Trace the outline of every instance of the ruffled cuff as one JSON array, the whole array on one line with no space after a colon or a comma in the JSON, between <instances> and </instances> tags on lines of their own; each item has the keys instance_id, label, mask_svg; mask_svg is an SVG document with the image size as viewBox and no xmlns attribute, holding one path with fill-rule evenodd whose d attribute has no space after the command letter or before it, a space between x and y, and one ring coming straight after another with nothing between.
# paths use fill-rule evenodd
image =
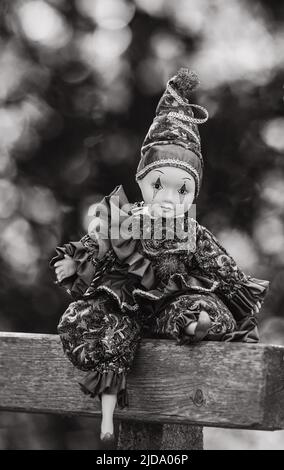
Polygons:
<instances>
[{"instance_id":1,"label":"ruffled cuff","mask_svg":"<svg viewBox=\"0 0 284 470\"><path fill-rule=\"evenodd\" d=\"M231 341L250 342L254 343L259 341L258 320L257 312L258 312L264 300L269 288L269 281L258 279L248 276L246 281L243 282L235 294L230 298L224 298L222 299L233 314L237 324L235 331L225 334L222 338L223 341Z\"/></svg>"},{"instance_id":2,"label":"ruffled cuff","mask_svg":"<svg viewBox=\"0 0 284 470\"><path fill-rule=\"evenodd\" d=\"M63 259L65 255L69 256L76 262L77 268L75 274L61 281L60 285L64 287L71 296L75 299L80 299L89 286L94 276L95 272L95 268L92 262L92 253L90 253L80 241L78 242L71 242L62 246L63 247L57 247L56 250L57 255L50 261L50 267L54 268L54 264L58 261Z\"/></svg>"},{"instance_id":3,"label":"ruffled cuff","mask_svg":"<svg viewBox=\"0 0 284 470\"><path fill-rule=\"evenodd\" d=\"M257 343L259 340L259 333L257 324L257 320L256 316L251 315L243 320L237 324L236 330L229 333L225 333L221 340L227 342L238 342Z\"/></svg>"},{"instance_id":4,"label":"ruffled cuff","mask_svg":"<svg viewBox=\"0 0 284 470\"><path fill-rule=\"evenodd\" d=\"M259 309L264 300L269 288L269 281L257 279L252 277L248 276L246 281L242 282L239 289L236 292L231 298L227 299L227 304L234 315L237 322L242 320L250 315L254 315L256 310L260 310Z\"/></svg>"},{"instance_id":5,"label":"ruffled cuff","mask_svg":"<svg viewBox=\"0 0 284 470\"><path fill-rule=\"evenodd\" d=\"M101 393L113 394L117 394L117 403L119 408L122 409L129 406L129 399L127 390L126 375L125 371L119 373L111 370L103 372L95 371L89 372L86 376L82 381L78 382L82 391L87 395L89 395L94 399L97 395L101 401Z\"/></svg>"}]
</instances>

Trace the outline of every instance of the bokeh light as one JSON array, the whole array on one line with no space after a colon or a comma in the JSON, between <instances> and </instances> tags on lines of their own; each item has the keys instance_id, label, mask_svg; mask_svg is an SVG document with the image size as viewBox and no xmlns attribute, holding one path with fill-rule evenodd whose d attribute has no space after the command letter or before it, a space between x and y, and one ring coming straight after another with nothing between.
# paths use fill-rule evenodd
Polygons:
<instances>
[{"instance_id":1,"label":"bokeh light","mask_svg":"<svg viewBox=\"0 0 284 470\"><path fill-rule=\"evenodd\" d=\"M283 153L284 149L284 118L280 117L271 120L264 125L262 129L262 137L265 143L272 148Z\"/></svg>"},{"instance_id":2,"label":"bokeh light","mask_svg":"<svg viewBox=\"0 0 284 470\"><path fill-rule=\"evenodd\" d=\"M263 253L267 255L272 255L277 257L277 262L283 264L284 262L284 224L280 217L273 212L263 210L259 218L255 220L254 227L254 238L258 243Z\"/></svg>"},{"instance_id":3,"label":"bokeh light","mask_svg":"<svg viewBox=\"0 0 284 470\"><path fill-rule=\"evenodd\" d=\"M218 233L218 238L222 244L230 253L236 261L243 271L250 273L253 273L256 267L259 260L257 251L254 242L248 235L237 230L223 230Z\"/></svg>"},{"instance_id":4,"label":"bokeh light","mask_svg":"<svg viewBox=\"0 0 284 470\"><path fill-rule=\"evenodd\" d=\"M283 212L284 212L284 173L278 170L278 171L275 170L270 172L266 173L260 185L260 193L261 199L267 203L271 206Z\"/></svg>"},{"instance_id":5,"label":"bokeh light","mask_svg":"<svg viewBox=\"0 0 284 470\"><path fill-rule=\"evenodd\" d=\"M19 273L18 281L25 284L34 282L39 269L38 263L40 256L40 250L35 240L32 228L28 221L19 217L11 221L1 233L0 237L1 255L6 262L11 268Z\"/></svg>"},{"instance_id":6,"label":"bokeh light","mask_svg":"<svg viewBox=\"0 0 284 470\"><path fill-rule=\"evenodd\" d=\"M5 43L5 41L0 39L1 52L0 57L0 103L8 98L21 86L23 81L28 73L28 64L22 56L21 58L20 52L12 41Z\"/></svg>"},{"instance_id":7,"label":"bokeh light","mask_svg":"<svg viewBox=\"0 0 284 470\"><path fill-rule=\"evenodd\" d=\"M22 188L21 193L21 198L22 212L29 220L41 225L47 225L57 221L59 213L58 206L57 202L52 192L47 188L33 186L35 187L26 187Z\"/></svg>"},{"instance_id":8,"label":"bokeh light","mask_svg":"<svg viewBox=\"0 0 284 470\"><path fill-rule=\"evenodd\" d=\"M18 191L16 186L8 180L0 179L0 218L8 218L12 216L18 207L19 197Z\"/></svg>"},{"instance_id":9,"label":"bokeh light","mask_svg":"<svg viewBox=\"0 0 284 470\"><path fill-rule=\"evenodd\" d=\"M21 135L23 131L24 124L21 117L17 111L18 111L16 107L11 107L10 109L6 108L0 108L0 126L1 142L1 146L5 151L5 149L10 150L17 142Z\"/></svg>"},{"instance_id":10,"label":"bokeh light","mask_svg":"<svg viewBox=\"0 0 284 470\"><path fill-rule=\"evenodd\" d=\"M7 149L1 149L0 147L0 177L5 177L11 179L15 178L17 173L17 168L15 163L13 159Z\"/></svg>"},{"instance_id":11,"label":"bokeh light","mask_svg":"<svg viewBox=\"0 0 284 470\"><path fill-rule=\"evenodd\" d=\"M172 60L177 57L181 55L185 50L185 46L183 42L178 37L165 32L158 32L160 33L153 34L151 38L151 46L154 53L157 57L163 60Z\"/></svg>"},{"instance_id":12,"label":"bokeh light","mask_svg":"<svg viewBox=\"0 0 284 470\"><path fill-rule=\"evenodd\" d=\"M167 0L135 0L136 5L142 10L152 16L163 16L165 13L164 9L166 8Z\"/></svg>"},{"instance_id":13,"label":"bokeh light","mask_svg":"<svg viewBox=\"0 0 284 470\"><path fill-rule=\"evenodd\" d=\"M52 48L60 48L66 45L69 41L72 33L70 28L66 23L58 10L57 10L47 3L41 0L30 0L23 2L18 2L17 11L20 23L26 36L29 40L44 46Z\"/></svg>"},{"instance_id":14,"label":"bokeh light","mask_svg":"<svg viewBox=\"0 0 284 470\"><path fill-rule=\"evenodd\" d=\"M217 0L213 1L205 0L178 0L174 2L170 0L136 0L137 6L148 14L166 17L175 24L177 31L189 36L200 38L200 47L189 55L184 54L184 62L189 63L191 67L197 70L202 78L202 88L212 89L226 83L238 80L246 80L251 83L265 84L270 80L274 68L282 69L284 57L284 34L282 29L277 29L272 32L272 28L259 1L248 4L237 0Z\"/></svg>"},{"instance_id":15,"label":"bokeh light","mask_svg":"<svg viewBox=\"0 0 284 470\"><path fill-rule=\"evenodd\" d=\"M101 28L97 28L93 33L88 33L83 36L79 42L79 46L82 54L82 58L91 66L96 67L96 62L100 63L109 62L116 59L125 52L130 44L132 36L131 31L127 26L125 28L117 30L110 30Z\"/></svg>"},{"instance_id":16,"label":"bokeh light","mask_svg":"<svg viewBox=\"0 0 284 470\"><path fill-rule=\"evenodd\" d=\"M282 32L275 31L274 36L271 32L269 25L265 21L259 4L257 8L251 8L243 3L235 0L218 1L212 6L210 2L205 2L207 7L207 15L204 14L205 21L202 31L203 39L201 48L193 58L192 64L202 75L203 86L213 88L225 82L232 82L240 79L244 79L253 83L264 84L269 81L273 68L282 67L284 56L284 36ZM195 2L198 9L199 2Z\"/></svg>"},{"instance_id":17,"label":"bokeh light","mask_svg":"<svg viewBox=\"0 0 284 470\"><path fill-rule=\"evenodd\" d=\"M117 29L124 28L131 20L135 12L135 5L131 3L124 0L77 0L77 6L80 11L92 18L97 25L103 28L108 29Z\"/></svg>"}]
</instances>

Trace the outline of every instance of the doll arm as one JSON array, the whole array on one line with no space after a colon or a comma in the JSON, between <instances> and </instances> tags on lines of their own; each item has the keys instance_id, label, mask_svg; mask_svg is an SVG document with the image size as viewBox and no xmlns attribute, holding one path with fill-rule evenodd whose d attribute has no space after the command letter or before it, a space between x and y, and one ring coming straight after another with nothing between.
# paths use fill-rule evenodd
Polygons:
<instances>
[{"instance_id":1,"label":"doll arm","mask_svg":"<svg viewBox=\"0 0 284 470\"><path fill-rule=\"evenodd\" d=\"M256 315L259 311L269 288L269 281L265 280L257 279L241 271L232 257L219 242L213 234L205 227L197 225L196 251L194 257L200 270L218 284L216 291L233 314L241 331L250 331L247 335L242 338L242 341L257 341L258 337Z\"/></svg>"},{"instance_id":2,"label":"doll arm","mask_svg":"<svg viewBox=\"0 0 284 470\"><path fill-rule=\"evenodd\" d=\"M86 235L79 241L71 242L56 248L57 255L49 262L52 269L57 262L64 259L65 255L69 256L76 263L76 273L68 277L63 279L60 283L73 298L77 299L81 297L90 285L96 271L96 260L99 250L98 243L88 235Z\"/></svg>"}]
</instances>

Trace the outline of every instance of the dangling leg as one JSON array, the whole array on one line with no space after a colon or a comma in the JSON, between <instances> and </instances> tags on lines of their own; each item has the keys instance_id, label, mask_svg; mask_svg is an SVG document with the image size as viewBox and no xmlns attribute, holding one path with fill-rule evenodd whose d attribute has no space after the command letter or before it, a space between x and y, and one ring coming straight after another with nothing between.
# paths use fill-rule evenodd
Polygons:
<instances>
[{"instance_id":1,"label":"dangling leg","mask_svg":"<svg viewBox=\"0 0 284 470\"><path fill-rule=\"evenodd\" d=\"M128 405L128 395L126 391L126 376L131 367L137 349L140 341L140 327L136 321L125 314L121 313L116 315L116 320L112 325L112 329L108 328L102 341L105 347L105 356L107 360L106 368L111 368L109 374L113 370L117 371L116 377L101 395L102 416L101 427L101 440L110 440L114 439L114 429L113 416L117 401L121 408ZM116 378L121 377L124 384L124 391L116 382L122 382ZM113 314L108 315L113 321ZM118 393L122 391L124 394Z\"/></svg>"},{"instance_id":2,"label":"dangling leg","mask_svg":"<svg viewBox=\"0 0 284 470\"><path fill-rule=\"evenodd\" d=\"M117 401L117 394L109 394L103 393L101 397L102 412L101 431L101 439L103 439L104 435L108 433L113 436L114 431L113 416L115 408Z\"/></svg>"},{"instance_id":3,"label":"dangling leg","mask_svg":"<svg viewBox=\"0 0 284 470\"><path fill-rule=\"evenodd\" d=\"M89 372L79 383L83 392L94 397L98 396L101 400L102 410L102 422L101 429L102 433L113 433L113 415L116 404L121 408L128 406L128 399L126 377L130 368L140 341L140 326L136 321L125 313L121 312L117 304L104 294L97 298L89 301L78 301L70 305L63 316L58 328L65 352L76 367Z\"/></svg>"}]
</instances>

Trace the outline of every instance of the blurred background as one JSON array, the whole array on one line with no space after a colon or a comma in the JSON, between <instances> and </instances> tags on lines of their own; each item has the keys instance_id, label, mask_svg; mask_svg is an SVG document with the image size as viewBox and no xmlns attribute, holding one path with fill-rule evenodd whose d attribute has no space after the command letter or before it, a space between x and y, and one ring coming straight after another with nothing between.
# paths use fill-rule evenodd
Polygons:
<instances>
[{"instance_id":1,"label":"blurred background","mask_svg":"<svg viewBox=\"0 0 284 470\"><path fill-rule=\"evenodd\" d=\"M56 333L57 322L71 299L54 282L54 275L47 266L56 246L71 240L78 240L86 231L88 224L88 208L122 183L130 201L140 200L141 196L135 178L141 144L153 119L156 106L168 79L181 65L196 70L202 83L192 101L205 106L210 114L210 120L200 128L205 166L205 176L197 207L198 220L215 234L246 273L271 281L270 291L260 314L261 342L284 345L284 116L283 112L284 80L284 4L275 0L131 0L0 0L0 240L0 330L8 331ZM0 417L0 449L97 449L98 421L93 419L1 412ZM284 449L284 433L220 430L205 428L205 449Z\"/></svg>"}]
</instances>

